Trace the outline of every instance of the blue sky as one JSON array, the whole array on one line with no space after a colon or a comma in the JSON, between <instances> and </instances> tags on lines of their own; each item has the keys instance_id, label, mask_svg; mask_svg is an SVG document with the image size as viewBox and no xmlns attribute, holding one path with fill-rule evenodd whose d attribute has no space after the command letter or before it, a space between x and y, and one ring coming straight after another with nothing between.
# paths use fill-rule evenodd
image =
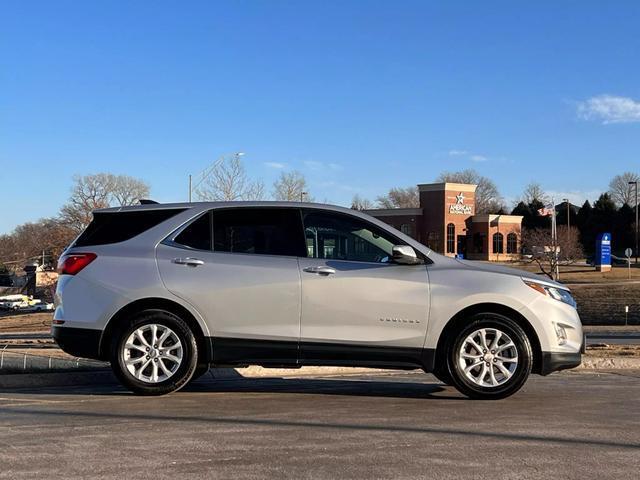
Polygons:
<instances>
[{"instance_id":1,"label":"blue sky","mask_svg":"<svg viewBox=\"0 0 640 480\"><path fill-rule=\"evenodd\" d=\"M529 182L538 181L558 198L568 194L575 201L591 199L606 188L610 177L626 170L640 171L640 3L568 1L506 2L348 1L92 2L60 1L1 2L0 67L0 232L11 230L16 224L55 214L68 196L73 175L105 171L139 176L151 184L153 198L162 201L186 200L188 174L200 171L222 154L243 151L247 171L270 186L280 171L277 164L304 172L316 199L347 205L356 192L371 199L393 187L432 181L441 171L473 168L495 180L503 196L511 203Z\"/></svg>"}]
</instances>

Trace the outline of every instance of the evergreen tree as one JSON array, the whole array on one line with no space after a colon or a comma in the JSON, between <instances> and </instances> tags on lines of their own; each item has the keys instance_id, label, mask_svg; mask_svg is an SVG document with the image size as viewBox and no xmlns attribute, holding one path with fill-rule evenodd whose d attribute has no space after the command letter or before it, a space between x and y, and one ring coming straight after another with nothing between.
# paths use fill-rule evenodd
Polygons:
<instances>
[{"instance_id":1,"label":"evergreen tree","mask_svg":"<svg viewBox=\"0 0 640 480\"><path fill-rule=\"evenodd\" d=\"M584 250L589 254L593 254L595 247L595 231L590 223L593 213L593 209L589 201L587 199L577 214L576 223L580 233L581 240Z\"/></svg>"}]
</instances>

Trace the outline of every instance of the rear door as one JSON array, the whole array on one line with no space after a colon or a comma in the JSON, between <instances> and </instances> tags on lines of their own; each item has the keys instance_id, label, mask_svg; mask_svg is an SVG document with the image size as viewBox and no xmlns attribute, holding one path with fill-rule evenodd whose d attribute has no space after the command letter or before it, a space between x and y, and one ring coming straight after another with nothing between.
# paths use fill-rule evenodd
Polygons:
<instances>
[{"instance_id":1,"label":"rear door","mask_svg":"<svg viewBox=\"0 0 640 480\"><path fill-rule=\"evenodd\" d=\"M384 230L355 216L322 210L306 210L303 214L308 257L300 259L302 286L301 362L329 364L411 365L420 363L427 325L429 305L429 285L426 265L401 265L391 262L391 250L394 244L404 243Z\"/></svg>"},{"instance_id":2,"label":"rear door","mask_svg":"<svg viewBox=\"0 0 640 480\"><path fill-rule=\"evenodd\" d=\"M300 280L297 256L304 252L304 242L299 210L278 208L244 208L216 209L203 215L171 239L160 244L157 250L158 263L163 281L169 290L194 306L204 317L213 335L214 362L221 363L291 364L297 361L298 343L300 327Z\"/></svg>"}]
</instances>

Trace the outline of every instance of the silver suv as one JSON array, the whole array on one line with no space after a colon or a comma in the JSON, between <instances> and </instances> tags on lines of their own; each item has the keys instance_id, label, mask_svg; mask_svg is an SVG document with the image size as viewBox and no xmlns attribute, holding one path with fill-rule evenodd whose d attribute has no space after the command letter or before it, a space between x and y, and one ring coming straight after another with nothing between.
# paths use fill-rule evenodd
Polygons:
<instances>
[{"instance_id":1,"label":"silver suv","mask_svg":"<svg viewBox=\"0 0 640 480\"><path fill-rule=\"evenodd\" d=\"M61 348L72 355L110 361L116 375L126 387L139 394L158 395L176 391L214 366L298 367L308 365L332 365L425 370L471 398L498 399L515 393L532 373L545 374L579 365L583 330L572 297L565 286L522 271L444 257L389 226L365 214L336 206L282 202L234 202L222 203L157 204L99 210L88 227L61 257L52 333Z\"/></svg>"}]
</instances>

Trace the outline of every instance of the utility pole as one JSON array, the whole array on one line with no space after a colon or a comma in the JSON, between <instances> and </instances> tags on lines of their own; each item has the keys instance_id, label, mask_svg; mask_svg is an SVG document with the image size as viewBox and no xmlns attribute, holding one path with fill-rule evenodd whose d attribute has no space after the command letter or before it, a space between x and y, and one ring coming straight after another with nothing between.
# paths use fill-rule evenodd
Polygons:
<instances>
[{"instance_id":1,"label":"utility pole","mask_svg":"<svg viewBox=\"0 0 640 480\"><path fill-rule=\"evenodd\" d=\"M301 193L300 191L300 202L303 202L304 200L304 196L307 195L307 192L302 191Z\"/></svg>"},{"instance_id":2,"label":"utility pole","mask_svg":"<svg viewBox=\"0 0 640 480\"><path fill-rule=\"evenodd\" d=\"M635 262L637 265L638 261L639 236L638 207L639 207L638 202L638 180L634 181L629 181L629 185L633 184L635 187Z\"/></svg>"},{"instance_id":3,"label":"utility pole","mask_svg":"<svg viewBox=\"0 0 640 480\"><path fill-rule=\"evenodd\" d=\"M188 200L190 204L192 201L192 176L193 175L189 174L189 185Z\"/></svg>"}]
</instances>

